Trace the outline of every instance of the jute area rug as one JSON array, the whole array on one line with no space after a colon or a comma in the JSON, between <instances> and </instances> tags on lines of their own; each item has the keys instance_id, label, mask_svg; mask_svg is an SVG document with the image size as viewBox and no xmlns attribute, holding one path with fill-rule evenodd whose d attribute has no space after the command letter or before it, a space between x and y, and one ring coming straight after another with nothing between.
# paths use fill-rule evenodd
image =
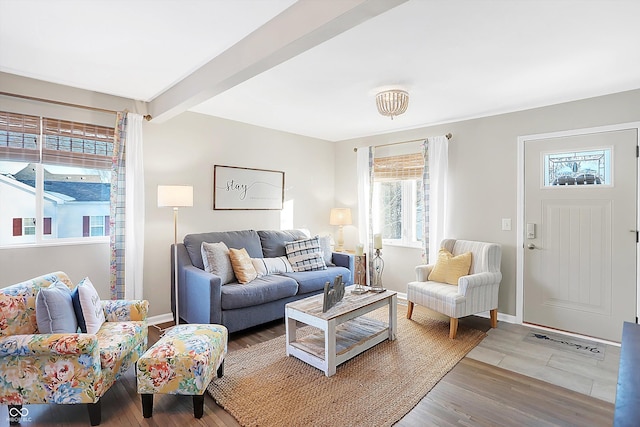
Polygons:
<instances>
[{"instance_id":1,"label":"jute area rug","mask_svg":"<svg viewBox=\"0 0 640 427\"><path fill-rule=\"evenodd\" d=\"M430 318L414 310L413 319L407 320L404 313L399 313L397 339L383 342L339 366L334 376L326 377L323 372L294 357L286 357L285 335L245 349L228 353L225 361L224 376L213 380L207 390L216 402L227 411L243 426L386 426L394 424L413 408L433 387L448 372L474 347L485 337L484 332L459 326L456 340L449 340L449 322ZM388 319L387 308L382 308L366 315L381 320ZM313 332L314 328L308 326L298 330L298 336Z\"/></svg>"}]
</instances>

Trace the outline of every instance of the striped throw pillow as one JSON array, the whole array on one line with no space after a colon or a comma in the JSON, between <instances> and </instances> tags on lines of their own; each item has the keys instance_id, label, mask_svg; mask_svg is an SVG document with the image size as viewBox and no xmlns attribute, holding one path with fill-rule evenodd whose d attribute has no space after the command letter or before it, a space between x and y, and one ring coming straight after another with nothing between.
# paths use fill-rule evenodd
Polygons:
<instances>
[{"instance_id":1,"label":"striped throw pillow","mask_svg":"<svg viewBox=\"0 0 640 427\"><path fill-rule=\"evenodd\" d=\"M251 261L259 277L267 275L283 273L288 273L293 272L292 266L285 255L280 257L268 258L251 258Z\"/></svg>"},{"instance_id":2,"label":"striped throw pillow","mask_svg":"<svg viewBox=\"0 0 640 427\"><path fill-rule=\"evenodd\" d=\"M323 256L318 235L314 238L306 239L285 243L286 254L294 272L309 271L323 270L327 269Z\"/></svg>"}]
</instances>

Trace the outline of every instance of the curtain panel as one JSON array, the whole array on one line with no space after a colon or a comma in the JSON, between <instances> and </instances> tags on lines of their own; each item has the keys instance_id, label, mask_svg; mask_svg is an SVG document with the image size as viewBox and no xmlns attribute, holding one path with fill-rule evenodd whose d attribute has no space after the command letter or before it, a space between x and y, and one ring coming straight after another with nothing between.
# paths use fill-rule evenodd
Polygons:
<instances>
[{"instance_id":1,"label":"curtain panel","mask_svg":"<svg viewBox=\"0 0 640 427\"><path fill-rule=\"evenodd\" d=\"M362 147L357 150L358 197L358 212L359 240L367 250L367 254L366 283L371 284L371 272L373 268L373 234L372 211L374 168L374 159L375 147Z\"/></svg>"},{"instance_id":2,"label":"curtain panel","mask_svg":"<svg viewBox=\"0 0 640 427\"><path fill-rule=\"evenodd\" d=\"M428 200L428 206L424 209L425 217L424 224L428 224L428 232L423 234L426 238L424 242L425 260L430 264L435 264L440 244L446 236L448 231L447 221L448 164L448 155L449 139L445 136L437 136L427 138L425 160L425 174L427 174L427 185L423 186L425 192L423 196L423 200Z\"/></svg>"},{"instance_id":3,"label":"curtain panel","mask_svg":"<svg viewBox=\"0 0 640 427\"><path fill-rule=\"evenodd\" d=\"M144 187L142 163L142 115L122 112L117 112L112 163L110 215L110 293L111 299L142 299L144 231Z\"/></svg>"}]
</instances>

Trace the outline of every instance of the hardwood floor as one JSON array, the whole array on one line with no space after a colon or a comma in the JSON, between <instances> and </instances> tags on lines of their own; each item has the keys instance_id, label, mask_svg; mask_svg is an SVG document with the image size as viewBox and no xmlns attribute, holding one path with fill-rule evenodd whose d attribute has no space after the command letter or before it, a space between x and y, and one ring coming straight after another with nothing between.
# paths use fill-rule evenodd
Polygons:
<instances>
[{"instance_id":1,"label":"hardwood floor","mask_svg":"<svg viewBox=\"0 0 640 427\"><path fill-rule=\"evenodd\" d=\"M612 426L614 405L605 401L467 357L443 378L422 401L396 425L401 427L426 426ZM130 369L102 398L102 426L239 426L236 421L205 394L205 414L199 421L193 417L192 399L188 396L156 395L154 399L154 416L148 419L142 417L140 398L137 393L134 369ZM86 405L24 405L30 411L21 426L89 426L89 420ZM231 335L228 347L229 352L269 340L285 333L284 321L277 321L262 326ZM489 320L472 316L460 320L460 328L465 325L486 331L489 329ZM148 329L150 344L158 340L159 334L158 329L152 326ZM0 419L8 424L7 406L3 404L0 414ZM401 306L398 310L399 315L404 315L406 308Z\"/></svg>"}]
</instances>

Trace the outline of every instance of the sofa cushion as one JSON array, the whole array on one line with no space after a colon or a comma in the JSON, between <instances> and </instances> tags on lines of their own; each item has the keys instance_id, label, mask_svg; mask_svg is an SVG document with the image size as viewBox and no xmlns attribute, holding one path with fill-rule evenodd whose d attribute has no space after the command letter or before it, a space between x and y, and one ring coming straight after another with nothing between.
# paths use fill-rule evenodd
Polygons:
<instances>
[{"instance_id":1,"label":"sofa cushion","mask_svg":"<svg viewBox=\"0 0 640 427\"><path fill-rule=\"evenodd\" d=\"M88 277L81 281L72 293L72 299L73 305L80 330L84 333L96 334L105 321L105 317L100 297Z\"/></svg>"},{"instance_id":2,"label":"sofa cushion","mask_svg":"<svg viewBox=\"0 0 640 427\"><path fill-rule=\"evenodd\" d=\"M244 248L240 249L234 249L229 249L229 254L234 273L239 283L244 284L248 283L258 277L258 275L248 254Z\"/></svg>"},{"instance_id":3,"label":"sofa cushion","mask_svg":"<svg viewBox=\"0 0 640 427\"><path fill-rule=\"evenodd\" d=\"M261 230L257 232L260 238L262 246L263 254L264 258L273 258L282 256L286 256L285 243L303 239L309 237L301 230Z\"/></svg>"},{"instance_id":4,"label":"sofa cushion","mask_svg":"<svg viewBox=\"0 0 640 427\"><path fill-rule=\"evenodd\" d=\"M254 306L296 295L298 290L298 284L294 279L278 275L269 275L256 279L246 284L229 284L221 288L221 306L223 310L235 309L240 308Z\"/></svg>"},{"instance_id":5,"label":"sofa cushion","mask_svg":"<svg viewBox=\"0 0 640 427\"><path fill-rule=\"evenodd\" d=\"M283 275L297 281L298 285L298 294L304 294L324 289L325 282L329 282L332 286L334 280L337 275L342 275L342 281L347 285L351 285L351 274L350 270L344 267L329 267L325 270L303 272L283 273Z\"/></svg>"},{"instance_id":6,"label":"sofa cushion","mask_svg":"<svg viewBox=\"0 0 640 427\"><path fill-rule=\"evenodd\" d=\"M36 297L36 317L38 328L38 332L42 334L59 333L75 333L78 329L78 325L72 302L71 291L68 286L61 282L56 282L48 287L40 289Z\"/></svg>"},{"instance_id":7,"label":"sofa cushion","mask_svg":"<svg viewBox=\"0 0 640 427\"><path fill-rule=\"evenodd\" d=\"M201 251L202 242L207 242L211 243L218 242L224 242L228 248L233 248L238 249L245 248L252 259L264 256L262 250L260 239L256 230L243 230L241 231L233 231L215 232L192 234L186 235L184 239L184 244L186 248L193 265L203 270L204 268Z\"/></svg>"},{"instance_id":8,"label":"sofa cushion","mask_svg":"<svg viewBox=\"0 0 640 427\"><path fill-rule=\"evenodd\" d=\"M216 275L221 278L222 285L235 281L235 277L229 254L229 250L224 242L210 243L202 242L201 253L205 271Z\"/></svg>"}]
</instances>

